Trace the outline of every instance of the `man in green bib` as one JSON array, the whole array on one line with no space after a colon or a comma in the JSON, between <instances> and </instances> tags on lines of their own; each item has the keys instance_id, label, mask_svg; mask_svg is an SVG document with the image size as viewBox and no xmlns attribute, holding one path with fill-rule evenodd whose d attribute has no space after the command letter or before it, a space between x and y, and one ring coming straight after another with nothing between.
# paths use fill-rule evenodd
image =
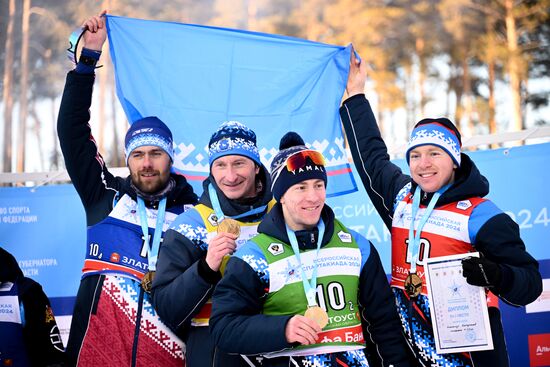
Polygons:
<instances>
[{"instance_id":1,"label":"man in green bib","mask_svg":"<svg viewBox=\"0 0 550 367\"><path fill-rule=\"evenodd\" d=\"M212 335L218 348L226 352L244 355L249 365L266 367L279 366L369 366L369 361L374 360L384 366L408 366L406 347L395 308L395 302L377 252L370 242L335 219L333 211L325 204L327 176L322 155L317 151L307 148L299 135L291 131L282 138L279 152L274 158L271 165L272 191L277 203L258 226L258 234L241 247L229 261L223 278L218 284L213 297L213 308L210 325ZM365 337L370 337L374 344L369 348L365 348Z\"/></svg>"}]
</instances>

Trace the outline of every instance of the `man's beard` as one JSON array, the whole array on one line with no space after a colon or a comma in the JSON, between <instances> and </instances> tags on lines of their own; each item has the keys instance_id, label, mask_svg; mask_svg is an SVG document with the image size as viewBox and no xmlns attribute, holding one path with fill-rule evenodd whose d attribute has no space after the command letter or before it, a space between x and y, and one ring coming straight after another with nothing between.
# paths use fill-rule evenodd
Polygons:
<instances>
[{"instance_id":1,"label":"man's beard","mask_svg":"<svg viewBox=\"0 0 550 367\"><path fill-rule=\"evenodd\" d=\"M131 178L133 185L137 188L142 192L148 194L153 194L165 188L168 182L169 174L164 180L160 173L160 172L152 170L153 171L141 171L136 173L132 173ZM149 180L145 181L141 175L144 173L152 173L156 174L155 179L153 180Z\"/></svg>"}]
</instances>

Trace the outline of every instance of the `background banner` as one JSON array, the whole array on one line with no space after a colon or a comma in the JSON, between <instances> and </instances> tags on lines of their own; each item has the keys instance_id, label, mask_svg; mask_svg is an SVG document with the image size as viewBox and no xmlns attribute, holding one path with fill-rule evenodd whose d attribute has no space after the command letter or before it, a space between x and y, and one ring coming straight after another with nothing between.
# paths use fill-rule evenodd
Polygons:
<instances>
[{"instance_id":1,"label":"background banner","mask_svg":"<svg viewBox=\"0 0 550 367\"><path fill-rule=\"evenodd\" d=\"M550 366L550 199L546 192L547 184L550 179L550 143L502 149L471 152L467 153L474 161L483 175L488 178L490 185L490 192L488 196L498 207L507 213L519 224L522 238L530 254L539 261L539 268L543 278L544 291L536 301L524 308L517 308L500 301L500 305L510 358L511 366ZM386 272L390 272L391 252L390 235L367 196L363 187L360 185L358 192L328 200L336 215L346 225L362 234L374 244L379 252ZM405 159L393 161L405 172L409 172ZM361 182L357 174L356 181Z\"/></svg>"},{"instance_id":2,"label":"background banner","mask_svg":"<svg viewBox=\"0 0 550 367\"><path fill-rule=\"evenodd\" d=\"M0 245L12 254L17 260L24 274L41 284L51 303L65 346L69 332L70 320L78 287L86 249L86 228L85 213L77 193L72 185L57 185L55 186L42 186L34 188L0 188Z\"/></svg>"},{"instance_id":3,"label":"background banner","mask_svg":"<svg viewBox=\"0 0 550 367\"><path fill-rule=\"evenodd\" d=\"M549 214L550 200L546 194L546 183L550 182L550 143L468 153L491 183L491 191L488 197L517 221L528 250L539 262L545 290L538 300L524 308L516 308L501 302L502 315L512 366L550 366L550 219ZM41 283L52 302L54 311L62 330L68 332L69 320L80 277L80 272L86 251L84 210L76 193L71 185L32 188L0 188L0 245L15 255L25 274ZM358 192L328 199L328 203L333 208L337 218L372 241L379 251L386 271L390 271L390 236L361 186ZM406 169L405 160L397 160L397 164ZM330 176L328 186L334 184ZM260 137L264 131L258 131Z\"/></svg>"},{"instance_id":4,"label":"background banner","mask_svg":"<svg viewBox=\"0 0 550 367\"><path fill-rule=\"evenodd\" d=\"M327 195L331 196L355 191L355 186L346 154L338 110L347 80L351 48L328 45L290 37L245 31L186 24L107 16L107 25L111 56L114 64L118 97L130 122L146 116L156 115L171 128L176 146L174 166L177 171L184 174L197 191L203 190L199 183L208 175L209 169L207 144L211 135L222 122L232 120L240 121L256 132L262 161L267 167L278 150L280 138L288 131L297 131L307 144L322 152L327 160L327 172L333 182Z\"/></svg>"}]
</instances>

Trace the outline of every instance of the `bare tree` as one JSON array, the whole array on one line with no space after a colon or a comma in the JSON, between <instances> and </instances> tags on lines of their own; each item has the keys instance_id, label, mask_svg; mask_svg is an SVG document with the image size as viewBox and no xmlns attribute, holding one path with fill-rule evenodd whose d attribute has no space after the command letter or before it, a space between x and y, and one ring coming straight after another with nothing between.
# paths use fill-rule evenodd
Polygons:
<instances>
[{"instance_id":1,"label":"bare tree","mask_svg":"<svg viewBox=\"0 0 550 367\"><path fill-rule=\"evenodd\" d=\"M4 133L3 162L3 172L11 172L12 168L12 111L13 107L12 84L13 72L14 52L13 31L16 5L15 0L9 0L9 16L6 35L4 69L3 82L3 95L4 117Z\"/></svg>"},{"instance_id":2,"label":"bare tree","mask_svg":"<svg viewBox=\"0 0 550 367\"><path fill-rule=\"evenodd\" d=\"M510 80L510 84L512 101L512 121L510 127L510 131L518 131L523 129L521 98L521 84L518 43L518 36L516 30L516 19L514 13L514 0L504 0L505 11L505 17L507 41L509 54L508 59L508 72Z\"/></svg>"},{"instance_id":3,"label":"bare tree","mask_svg":"<svg viewBox=\"0 0 550 367\"><path fill-rule=\"evenodd\" d=\"M20 96L19 101L19 121L16 170L16 172L25 172L25 156L27 119L28 111L28 61L29 39L29 24L31 0L23 0L22 27L21 60Z\"/></svg>"}]
</instances>

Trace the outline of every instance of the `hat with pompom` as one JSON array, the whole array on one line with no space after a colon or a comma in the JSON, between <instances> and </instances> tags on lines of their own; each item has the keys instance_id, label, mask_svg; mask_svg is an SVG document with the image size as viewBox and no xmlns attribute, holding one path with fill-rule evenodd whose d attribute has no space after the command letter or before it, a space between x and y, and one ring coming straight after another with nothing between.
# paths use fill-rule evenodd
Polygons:
<instances>
[{"instance_id":1,"label":"hat with pompom","mask_svg":"<svg viewBox=\"0 0 550 367\"><path fill-rule=\"evenodd\" d=\"M327 181L327 176L325 168L324 159L321 153L313 149L308 148L300 135L294 132L289 132L280 139L279 151L272 161L271 166L271 176L273 197L278 201L290 187L300 182L311 179L319 179L323 180L326 187Z\"/></svg>"},{"instance_id":2,"label":"hat with pompom","mask_svg":"<svg viewBox=\"0 0 550 367\"><path fill-rule=\"evenodd\" d=\"M256 135L252 129L237 121L226 121L220 125L218 129L212 135L208 145L209 153L209 160L210 166L216 159L230 155L238 155L246 157L254 161L256 164L261 165L261 162L258 149L256 144Z\"/></svg>"}]
</instances>

